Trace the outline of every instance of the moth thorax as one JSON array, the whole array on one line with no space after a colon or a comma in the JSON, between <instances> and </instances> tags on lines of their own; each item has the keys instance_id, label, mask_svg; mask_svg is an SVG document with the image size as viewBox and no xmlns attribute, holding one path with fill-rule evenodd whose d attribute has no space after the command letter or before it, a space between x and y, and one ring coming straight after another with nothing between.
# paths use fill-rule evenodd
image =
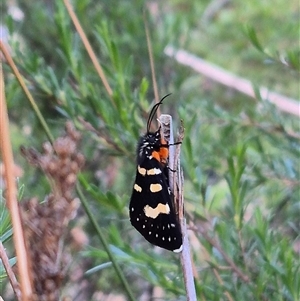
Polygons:
<instances>
[{"instance_id":1,"label":"moth thorax","mask_svg":"<svg viewBox=\"0 0 300 301\"><path fill-rule=\"evenodd\" d=\"M153 133L149 132L145 135L145 142L146 140L149 144L153 144L153 145L157 143L161 139L159 131L157 131Z\"/></svg>"}]
</instances>

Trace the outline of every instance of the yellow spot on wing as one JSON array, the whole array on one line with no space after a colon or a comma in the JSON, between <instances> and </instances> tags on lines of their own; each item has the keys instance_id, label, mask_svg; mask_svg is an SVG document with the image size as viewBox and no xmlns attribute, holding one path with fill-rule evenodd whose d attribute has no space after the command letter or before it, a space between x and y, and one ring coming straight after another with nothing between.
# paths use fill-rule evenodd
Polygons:
<instances>
[{"instance_id":1,"label":"yellow spot on wing","mask_svg":"<svg viewBox=\"0 0 300 301\"><path fill-rule=\"evenodd\" d=\"M138 184L134 184L134 188L137 192L141 192L142 190L142 189Z\"/></svg>"},{"instance_id":2,"label":"yellow spot on wing","mask_svg":"<svg viewBox=\"0 0 300 301\"><path fill-rule=\"evenodd\" d=\"M162 173L160 169L158 168L153 168L148 170L147 171L147 175L157 175Z\"/></svg>"},{"instance_id":3,"label":"yellow spot on wing","mask_svg":"<svg viewBox=\"0 0 300 301\"><path fill-rule=\"evenodd\" d=\"M146 169L141 167L138 165L138 172L143 176L147 175L146 174Z\"/></svg>"},{"instance_id":4,"label":"yellow spot on wing","mask_svg":"<svg viewBox=\"0 0 300 301\"><path fill-rule=\"evenodd\" d=\"M169 214L170 212L170 208L168 204L161 204L161 203L156 206L158 207L153 208L148 205L147 204L144 208L145 215L154 219L160 214Z\"/></svg>"},{"instance_id":5,"label":"yellow spot on wing","mask_svg":"<svg viewBox=\"0 0 300 301\"><path fill-rule=\"evenodd\" d=\"M157 183L158 184L151 184L150 187L150 191L153 193L158 192L162 190L162 188L161 184Z\"/></svg>"}]
</instances>

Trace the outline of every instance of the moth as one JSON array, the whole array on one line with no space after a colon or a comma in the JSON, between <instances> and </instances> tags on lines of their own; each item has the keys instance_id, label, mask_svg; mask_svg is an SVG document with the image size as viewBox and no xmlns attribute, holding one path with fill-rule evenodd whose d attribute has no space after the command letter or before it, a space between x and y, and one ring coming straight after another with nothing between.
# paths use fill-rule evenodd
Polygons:
<instances>
[{"instance_id":1,"label":"moth","mask_svg":"<svg viewBox=\"0 0 300 301\"><path fill-rule=\"evenodd\" d=\"M171 193L168 182L168 166L167 166L169 151L169 145L163 138L160 133L160 127L154 133L150 130L152 121L156 113L158 108L169 94L161 99L158 103L154 105L149 115L147 123L147 132L140 138L137 148L137 164L135 181L133 187L132 194L129 206L129 212L131 224L142 234L146 240L152 244L177 253L182 251L182 235L180 225L175 211Z\"/></svg>"}]
</instances>

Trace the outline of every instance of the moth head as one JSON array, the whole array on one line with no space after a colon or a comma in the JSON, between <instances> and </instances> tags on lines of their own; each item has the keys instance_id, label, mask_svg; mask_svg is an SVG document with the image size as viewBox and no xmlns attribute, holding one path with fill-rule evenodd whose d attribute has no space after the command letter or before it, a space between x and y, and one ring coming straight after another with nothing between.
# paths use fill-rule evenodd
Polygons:
<instances>
[{"instance_id":1,"label":"moth head","mask_svg":"<svg viewBox=\"0 0 300 301\"><path fill-rule=\"evenodd\" d=\"M141 160L142 159L146 156L147 157L151 156L152 152L154 151L158 151L160 147L161 143L160 128L158 131L154 132L149 132L145 134L145 135L141 137L140 142L138 146L138 156Z\"/></svg>"},{"instance_id":2,"label":"moth head","mask_svg":"<svg viewBox=\"0 0 300 301\"><path fill-rule=\"evenodd\" d=\"M138 163L142 162L143 161L145 157L151 157L153 151L159 151L162 143L161 141L160 126L157 131L153 132L149 129L151 129L151 124L159 106L160 106L165 98L171 94L167 94L167 95L163 97L160 101L153 106L149 114L148 120L147 123L147 131L145 135L141 137L139 142L137 151L138 159Z\"/></svg>"}]
</instances>

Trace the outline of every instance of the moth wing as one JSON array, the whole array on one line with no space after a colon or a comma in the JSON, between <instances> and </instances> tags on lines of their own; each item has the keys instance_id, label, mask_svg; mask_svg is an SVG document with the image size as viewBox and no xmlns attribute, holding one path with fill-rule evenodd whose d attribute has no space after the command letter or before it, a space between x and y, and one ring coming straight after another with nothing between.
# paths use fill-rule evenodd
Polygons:
<instances>
[{"instance_id":1,"label":"moth wing","mask_svg":"<svg viewBox=\"0 0 300 301\"><path fill-rule=\"evenodd\" d=\"M147 241L153 244L166 249L177 252L181 251L182 241L182 236L179 223L178 222L169 190L165 174L161 167L159 162L153 158L153 159L145 161L140 165L138 167L135 181L129 207L130 220L132 225L142 234Z\"/></svg>"}]
</instances>

